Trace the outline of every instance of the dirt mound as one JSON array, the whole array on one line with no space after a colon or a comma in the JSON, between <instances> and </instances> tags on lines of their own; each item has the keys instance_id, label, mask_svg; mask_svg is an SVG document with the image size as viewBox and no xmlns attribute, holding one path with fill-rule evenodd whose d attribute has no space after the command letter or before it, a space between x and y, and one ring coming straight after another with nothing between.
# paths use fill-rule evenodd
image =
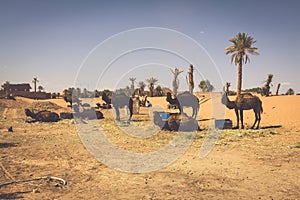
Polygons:
<instances>
[{"instance_id":1,"label":"dirt mound","mask_svg":"<svg viewBox=\"0 0 300 200\"><path fill-rule=\"evenodd\" d=\"M57 104L47 101L45 102L34 102L29 106L32 108L36 110L57 110L62 109L62 107L57 105Z\"/></svg>"},{"instance_id":2,"label":"dirt mound","mask_svg":"<svg viewBox=\"0 0 300 200\"><path fill-rule=\"evenodd\" d=\"M26 107L30 105L31 104L20 99L12 100L4 99L0 99L0 108L6 108L15 109L22 108Z\"/></svg>"}]
</instances>

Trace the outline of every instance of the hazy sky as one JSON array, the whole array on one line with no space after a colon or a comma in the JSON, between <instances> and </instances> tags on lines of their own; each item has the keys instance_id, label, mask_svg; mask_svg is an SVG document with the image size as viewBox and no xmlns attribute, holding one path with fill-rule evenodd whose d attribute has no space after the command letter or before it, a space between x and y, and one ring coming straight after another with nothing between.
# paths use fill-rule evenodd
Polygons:
<instances>
[{"instance_id":1,"label":"hazy sky","mask_svg":"<svg viewBox=\"0 0 300 200\"><path fill-rule=\"evenodd\" d=\"M107 52L97 52L97 45L114 35L127 30L145 27L160 27L177 31L191 38L200 44L204 49L199 58L207 52L207 58L201 58L202 64L197 63L200 73L195 75L196 86L202 78L208 78L219 91L222 85L217 81L232 82L232 89L236 89L237 77L236 67L230 63L230 57L226 56L224 48L232 44L227 40L239 32L246 32L257 40L256 46L261 55L251 57L251 63L244 66L243 77L243 88L260 87L269 73L274 74L272 92L278 83L282 83L281 94L291 87L298 93L300 92L300 62L298 58L300 42L300 4L298 0L276 1L259 0L245 1L166 1L61 1L0 0L0 84L7 80L14 83L30 82L36 75L46 91L60 91L75 84L92 89L113 88L129 84L128 77L133 76L137 78L137 82L153 76L159 80L158 85L172 87L172 74L169 68L177 67L185 71L180 78L180 90L186 89L185 78L189 63L167 52L152 50L138 51L123 57L114 63L110 69L104 72L103 59L112 60L121 55L109 54L109 46ZM185 44L174 38L166 41L163 37L155 38L152 34L142 39L150 38L154 43L167 44L185 48ZM87 66L86 62L93 64L86 75L79 70L80 66ZM206 74L205 70L215 72L215 64L221 75ZM115 44L111 49L121 50L124 43L119 46ZM87 74L89 73L98 79L97 83ZM76 80L78 74L87 79ZM192 55L197 53L189 49ZM212 61L204 61L210 57Z\"/></svg>"}]
</instances>

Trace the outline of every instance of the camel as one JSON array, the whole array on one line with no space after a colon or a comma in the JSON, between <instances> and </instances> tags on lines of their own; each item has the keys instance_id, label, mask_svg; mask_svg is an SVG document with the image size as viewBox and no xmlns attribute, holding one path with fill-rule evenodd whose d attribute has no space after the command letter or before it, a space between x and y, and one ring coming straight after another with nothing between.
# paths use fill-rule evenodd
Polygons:
<instances>
[{"instance_id":1,"label":"camel","mask_svg":"<svg viewBox=\"0 0 300 200\"><path fill-rule=\"evenodd\" d=\"M110 97L105 94L107 93L103 93L102 95L102 99L105 103L102 104L102 105L99 103L96 104L96 105L98 109L102 108L106 109L110 109L112 108L111 105L111 99Z\"/></svg>"},{"instance_id":2,"label":"camel","mask_svg":"<svg viewBox=\"0 0 300 200\"><path fill-rule=\"evenodd\" d=\"M200 130L197 120L193 118L186 116L188 115L178 113L174 114L171 115L167 120L163 120L160 116L159 112L155 112L157 111L153 112L154 122L154 124L158 126L159 128L163 130L174 131L182 131L186 132Z\"/></svg>"},{"instance_id":3,"label":"camel","mask_svg":"<svg viewBox=\"0 0 300 200\"><path fill-rule=\"evenodd\" d=\"M110 98L105 94L107 93L103 93L102 96L102 100L108 105L113 104L111 102L111 98Z\"/></svg>"},{"instance_id":4,"label":"camel","mask_svg":"<svg viewBox=\"0 0 300 200\"><path fill-rule=\"evenodd\" d=\"M73 113L69 112L61 112L60 114L60 118L63 119L73 119L74 118Z\"/></svg>"},{"instance_id":5,"label":"camel","mask_svg":"<svg viewBox=\"0 0 300 200\"><path fill-rule=\"evenodd\" d=\"M239 118L241 121L241 128L244 129L243 118L243 111L245 110L249 110L253 109L253 110L255 114L255 120L253 125L251 128L253 129L257 123L256 129L258 129L260 124L261 118L261 114L263 111L262 103L260 99L256 96L249 93L240 94L236 97L235 101L231 101L229 100L227 92L224 91L223 95L222 96L222 104L224 104L227 108L236 110L235 111L235 112L237 120L237 126L233 128L238 129L239 127Z\"/></svg>"},{"instance_id":6,"label":"camel","mask_svg":"<svg viewBox=\"0 0 300 200\"><path fill-rule=\"evenodd\" d=\"M81 100L80 101L78 97L72 97L72 95L66 95L62 98L67 102L65 103L69 103L71 104L67 106L70 107L72 107L73 103L75 103L80 104Z\"/></svg>"},{"instance_id":7,"label":"camel","mask_svg":"<svg viewBox=\"0 0 300 200\"><path fill-rule=\"evenodd\" d=\"M95 108L92 108L88 109L83 109L83 111L74 112L73 116L77 117L75 118L87 119L91 120L98 119L103 119L104 117L102 112L100 111L95 110Z\"/></svg>"},{"instance_id":8,"label":"camel","mask_svg":"<svg viewBox=\"0 0 300 200\"><path fill-rule=\"evenodd\" d=\"M37 112L37 113L32 112L28 109L25 109L25 112L26 116L29 116L37 121L46 122L55 122L59 121L59 115L57 113L45 110Z\"/></svg>"},{"instance_id":9,"label":"camel","mask_svg":"<svg viewBox=\"0 0 300 200\"><path fill-rule=\"evenodd\" d=\"M182 93L181 93L177 95L178 96L173 99L171 96L171 93L169 92L168 91L166 100L170 103L169 104L173 105L177 105L179 109L180 113L182 113L184 105L186 107L192 107L193 109L193 111L192 118L196 119L199 109L200 105L199 104L199 99L194 95L187 91Z\"/></svg>"},{"instance_id":10,"label":"camel","mask_svg":"<svg viewBox=\"0 0 300 200\"><path fill-rule=\"evenodd\" d=\"M119 121L120 121L120 114L119 109L124 107L127 106L128 106L130 112L130 116L128 120L131 120L133 113L133 100L132 98L128 96L123 93L119 93L121 94L113 94L112 96L111 103L115 109L116 113L116 120Z\"/></svg>"}]
</instances>

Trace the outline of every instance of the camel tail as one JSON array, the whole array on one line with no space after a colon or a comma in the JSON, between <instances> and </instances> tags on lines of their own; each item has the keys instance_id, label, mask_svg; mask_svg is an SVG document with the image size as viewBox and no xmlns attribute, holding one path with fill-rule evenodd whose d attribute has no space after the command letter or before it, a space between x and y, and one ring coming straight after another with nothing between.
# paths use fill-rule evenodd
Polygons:
<instances>
[{"instance_id":1,"label":"camel tail","mask_svg":"<svg viewBox=\"0 0 300 200\"><path fill-rule=\"evenodd\" d=\"M263 113L263 109L262 102L260 105L261 109L261 113Z\"/></svg>"}]
</instances>

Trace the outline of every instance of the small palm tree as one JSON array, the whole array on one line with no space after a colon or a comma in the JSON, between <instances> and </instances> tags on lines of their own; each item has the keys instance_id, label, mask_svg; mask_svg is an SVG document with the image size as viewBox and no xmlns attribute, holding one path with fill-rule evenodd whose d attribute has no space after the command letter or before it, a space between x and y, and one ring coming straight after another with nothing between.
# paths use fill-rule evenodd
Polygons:
<instances>
[{"instance_id":1,"label":"small palm tree","mask_svg":"<svg viewBox=\"0 0 300 200\"><path fill-rule=\"evenodd\" d=\"M131 78L128 79L131 81L131 85L130 90L131 90L131 94L134 94L135 89L134 84L134 83L136 79L136 78L131 77Z\"/></svg>"},{"instance_id":2,"label":"small palm tree","mask_svg":"<svg viewBox=\"0 0 300 200\"><path fill-rule=\"evenodd\" d=\"M145 81L149 84L148 85L150 93L150 97L153 97L154 86L155 84L158 80L152 77L148 79Z\"/></svg>"},{"instance_id":3,"label":"small palm tree","mask_svg":"<svg viewBox=\"0 0 300 200\"><path fill-rule=\"evenodd\" d=\"M38 86L38 91L41 92L44 90L43 86Z\"/></svg>"},{"instance_id":4,"label":"small palm tree","mask_svg":"<svg viewBox=\"0 0 300 200\"><path fill-rule=\"evenodd\" d=\"M294 95L295 93L293 89L291 88L289 88L286 93L286 95Z\"/></svg>"},{"instance_id":5,"label":"small palm tree","mask_svg":"<svg viewBox=\"0 0 300 200\"><path fill-rule=\"evenodd\" d=\"M265 84L262 91L262 95L269 96L270 92L270 84L272 87L271 81L272 83L273 74L268 74L268 77L266 81L265 80Z\"/></svg>"},{"instance_id":6,"label":"small palm tree","mask_svg":"<svg viewBox=\"0 0 300 200\"><path fill-rule=\"evenodd\" d=\"M160 85L158 85L155 89L155 90L154 94L155 92L155 96L163 96L163 91Z\"/></svg>"},{"instance_id":7,"label":"small palm tree","mask_svg":"<svg viewBox=\"0 0 300 200\"><path fill-rule=\"evenodd\" d=\"M210 92L214 90L213 84L212 86L209 80L202 80L201 82L200 80L199 87L202 91L203 92Z\"/></svg>"},{"instance_id":8,"label":"small palm tree","mask_svg":"<svg viewBox=\"0 0 300 200\"><path fill-rule=\"evenodd\" d=\"M10 96L9 95L10 83L9 81L5 81L5 83L1 86L5 92L6 97Z\"/></svg>"},{"instance_id":9,"label":"small palm tree","mask_svg":"<svg viewBox=\"0 0 300 200\"><path fill-rule=\"evenodd\" d=\"M177 80L178 75L184 71L182 70L177 69L179 68L175 68L173 72L171 69L171 73L172 72L174 76L172 84L173 86L173 91L176 97L177 93L179 86L179 80Z\"/></svg>"},{"instance_id":10,"label":"small palm tree","mask_svg":"<svg viewBox=\"0 0 300 200\"><path fill-rule=\"evenodd\" d=\"M146 86L146 84L142 81L141 80L138 84L139 90L139 96L143 96L144 94L144 90Z\"/></svg>"},{"instance_id":11,"label":"small palm tree","mask_svg":"<svg viewBox=\"0 0 300 200\"><path fill-rule=\"evenodd\" d=\"M226 48L225 47L226 53L225 51L226 55L231 54L231 63L233 63L238 66L238 79L237 92L238 96L241 92L242 86L242 69L243 63L245 64L250 61L249 53L250 54L255 55L259 55L259 54L256 47L252 47L252 46L256 41L250 36L246 33L238 33L238 34L233 37L235 38L231 38L229 41L233 43L233 45Z\"/></svg>"}]
</instances>

